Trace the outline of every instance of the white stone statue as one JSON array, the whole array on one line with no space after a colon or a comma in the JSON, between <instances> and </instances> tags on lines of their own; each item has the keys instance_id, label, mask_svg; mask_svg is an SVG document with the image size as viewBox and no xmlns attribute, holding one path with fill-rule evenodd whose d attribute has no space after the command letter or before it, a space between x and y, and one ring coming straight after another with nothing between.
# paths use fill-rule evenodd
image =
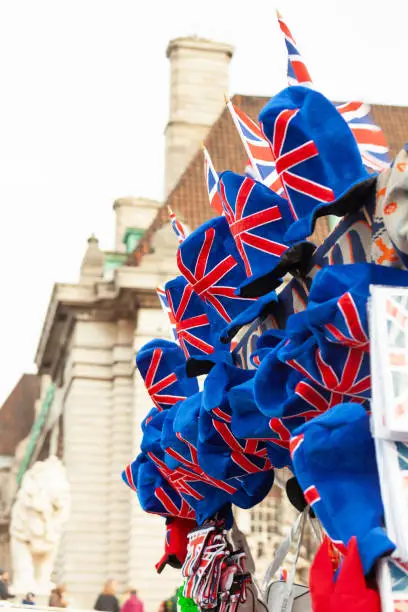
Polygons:
<instances>
[{"instance_id":1,"label":"white stone statue","mask_svg":"<svg viewBox=\"0 0 408 612\"><path fill-rule=\"evenodd\" d=\"M44 461L38 461L25 474L12 509L10 527L10 538L13 575L13 593L25 593L31 591L37 594L48 594L53 586L50 579L62 531L63 525L68 520L70 505L70 489L64 466L57 457L52 456Z\"/></svg>"}]
</instances>

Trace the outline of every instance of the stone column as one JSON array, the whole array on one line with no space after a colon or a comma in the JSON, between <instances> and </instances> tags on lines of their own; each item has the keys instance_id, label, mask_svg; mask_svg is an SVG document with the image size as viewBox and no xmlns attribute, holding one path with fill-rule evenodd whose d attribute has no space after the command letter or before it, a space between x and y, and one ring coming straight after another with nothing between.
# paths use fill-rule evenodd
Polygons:
<instances>
[{"instance_id":1,"label":"stone column","mask_svg":"<svg viewBox=\"0 0 408 612\"><path fill-rule=\"evenodd\" d=\"M116 340L112 354L113 372L111 418L110 434L109 479L107 485L109 492L109 524L108 531L109 543L108 574L117 580L121 593L125 590L127 583L127 573L129 549L129 528L131 500L129 495L129 491L121 479L121 472L132 456L132 433L134 400L133 396L134 354L133 348L134 326L133 321L119 320L117 324Z\"/></svg>"},{"instance_id":2,"label":"stone column","mask_svg":"<svg viewBox=\"0 0 408 612\"><path fill-rule=\"evenodd\" d=\"M128 571L129 583L135 585L146 606L146 612L157 612L160 602L172 595L177 587L181 584L181 572L167 566L159 577L154 566L164 553L164 519L144 512L139 505L136 495L129 490L129 495L132 495L131 518L129 534L129 567ZM134 341L134 349L135 353L148 341L155 337L165 337L167 329L163 313L160 309L139 309L138 318ZM134 382L133 446L133 452L134 458L139 453L141 434L141 421L152 405L139 372L135 369Z\"/></svg>"},{"instance_id":3,"label":"stone column","mask_svg":"<svg viewBox=\"0 0 408 612\"><path fill-rule=\"evenodd\" d=\"M58 576L67 586L77 608L92 608L96 597L108 575L110 567L109 535L111 486L112 410L112 349L116 341L116 324L96 322L89 320L77 320L73 334L71 349L64 373L64 461L71 487L72 503L71 517L64 532L60 550Z\"/></svg>"}]
</instances>

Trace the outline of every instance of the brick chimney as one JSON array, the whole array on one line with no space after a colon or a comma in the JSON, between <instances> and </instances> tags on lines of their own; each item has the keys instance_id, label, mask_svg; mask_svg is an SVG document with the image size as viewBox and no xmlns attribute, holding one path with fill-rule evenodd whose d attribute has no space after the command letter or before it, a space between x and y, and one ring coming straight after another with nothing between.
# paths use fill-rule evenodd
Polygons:
<instances>
[{"instance_id":1,"label":"brick chimney","mask_svg":"<svg viewBox=\"0 0 408 612\"><path fill-rule=\"evenodd\" d=\"M171 40L166 51L170 62L171 75L170 104L170 116L165 132L165 197L169 194L206 136L209 130L224 108L224 95L229 89L229 66L233 53L233 47L227 44L214 42L196 37L188 37Z\"/></svg>"}]
</instances>

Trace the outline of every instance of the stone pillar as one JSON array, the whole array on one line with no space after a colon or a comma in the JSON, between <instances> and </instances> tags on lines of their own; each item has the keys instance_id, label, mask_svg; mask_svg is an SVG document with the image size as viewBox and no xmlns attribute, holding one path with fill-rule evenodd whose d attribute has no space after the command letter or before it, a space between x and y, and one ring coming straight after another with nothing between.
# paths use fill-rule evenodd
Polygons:
<instances>
[{"instance_id":1,"label":"stone pillar","mask_svg":"<svg viewBox=\"0 0 408 612\"><path fill-rule=\"evenodd\" d=\"M140 238L145 230L149 227L154 218L161 203L157 201L144 198L125 197L117 199L114 203L113 207L116 216L115 235L115 252L126 252L126 238L129 238L129 234L133 232L132 241L133 249L135 245L135 239Z\"/></svg>"},{"instance_id":2,"label":"stone pillar","mask_svg":"<svg viewBox=\"0 0 408 612\"><path fill-rule=\"evenodd\" d=\"M180 571L167 566L160 576L156 573L155 564L163 555L165 530L163 518L147 514L141 509L136 495L129 489L129 493L132 497L131 518L129 534L129 568L128 573L129 583L135 586L145 604L146 612L157 612L160 602L172 595L181 582ZM163 312L159 309L141 309L138 313L138 319L134 342L135 354L148 341L155 337L164 337L163 331L166 327ZM141 437L141 421L153 405L145 389L143 380L136 369L134 379L133 452L135 458L139 452Z\"/></svg>"},{"instance_id":3,"label":"stone pillar","mask_svg":"<svg viewBox=\"0 0 408 612\"><path fill-rule=\"evenodd\" d=\"M224 108L224 95L229 90L229 65L234 49L229 45L193 37L171 40L166 51L170 62L171 81L170 88L170 116L165 132L166 145L165 160L165 198L170 193L212 126Z\"/></svg>"},{"instance_id":4,"label":"stone pillar","mask_svg":"<svg viewBox=\"0 0 408 612\"><path fill-rule=\"evenodd\" d=\"M112 403L111 410L109 479L107 485L109 492L109 526L108 530L109 538L109 544L108 575L117 580L121 593L127 586L127 573L129 549L129 528L131 500L129 495L129 491L121 479L122 470L132 457L132 431L134 403L133 393L134 359L133 341L134 333L134 322L119 320L117 324L117 332L115 345L113 349L113 360Z\"/></svg>"},{"instance_id":5,"label":"stone pillar","mask_svg":"<svg viewBox=\"0 0 408 612\"><path fill-rule=\"evenodd\" d=\"M110 523L112 423L112 349L116 341L116 323L101 323L90 320L78 320L73 333L71 349L64 373L64 449L63 458L71 488L72 504L71 515L62 537L59 559L60 565L57 569L58 577L66 583L73 598L75 607L92 609L96 597L108 575L110 564L109 536L108 532Z\"/></svg>"}]
</instances>

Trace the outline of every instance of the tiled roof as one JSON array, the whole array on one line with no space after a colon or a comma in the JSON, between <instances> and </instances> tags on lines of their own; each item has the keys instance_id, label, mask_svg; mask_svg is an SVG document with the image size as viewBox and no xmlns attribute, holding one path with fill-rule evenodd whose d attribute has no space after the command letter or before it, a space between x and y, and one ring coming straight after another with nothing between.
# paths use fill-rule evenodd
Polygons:
<instances>
[{"instance_id":1,"label":"tiled roof","mask_svg":"<svg viewBox=\"0 0 408 612\"><path fill-rule=\"evenodd\" d=\"M40 397L40 377L33 374L23 374L18 382L0 409L0 455L4 455L13 456L18 443L24 439L30 432L34 419L35 412L34 407L35 401Z\"/></svg>"},{"instance_id":2,"label":"tiled roof","mask_svg":"<svg viewBox=\"0 0 408 612\"><path fill-rule=\"evenodd\" d=\"M155 219L128 260L128 265L139 265L144 254L149 251L152 236L168 219L167 204L171 207L190 228L194 229L213 216L213 212L209 205L203 170L203 157L200 149L189 164L175 187L170 194L164 206L160 208ZM248 160L230 116L229 112L226 107L212 127L205 141L215 167L218 172L228 169L242 174ZM372 105L372 114L377 124L381 126L384 131L393 156L395 156L399 150L408 140L408 107ZM256 96L236 95L231 101L252 118L256 120L262 107L266 104L269 98ZM320 219L315 233L311 238L312 242L319 243L327 236L327 223L325 219Z\"/></svg>"}]
</instances>

